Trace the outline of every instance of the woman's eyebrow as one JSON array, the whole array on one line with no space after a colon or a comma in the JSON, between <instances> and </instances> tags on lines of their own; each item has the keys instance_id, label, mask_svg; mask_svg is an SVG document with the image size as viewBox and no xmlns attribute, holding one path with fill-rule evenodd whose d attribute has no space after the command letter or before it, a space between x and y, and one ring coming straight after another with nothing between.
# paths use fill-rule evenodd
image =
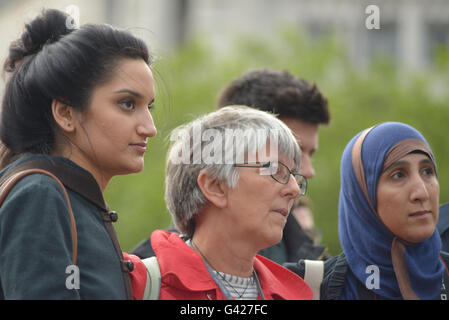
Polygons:
<instances>
[{"instance_id":1,"label":"woman's eyebrow","mask_svg":"<svg viewBox=\"0 0 449 320\"><path fill-rule=\"evenodd\" d=\"M140 93L130 89L123 89L113 92L117 94L128 93L136 97L136 98L143 99L144 97L144 95ZM154 97L153 97L149 104L150 104L154 103L155 99Z\"/></svg>"},{"instance_id":2,"label":"woman's eyebrow","mask_svg":"<svg viewBox=\"0 0 449 320\"><path fill-rule=\"evenodd\" d=\"M388 167L383 170L383 172L385 172L395 167L400 166L409 166L410 164L410 162L405 160L399 160L393 163ZM419 164L431 164L433 167L434 165L434 163L428 158L426 158L419 161Z\"/></svg>"},{"instance_id":3,"label":"woman's eyebrow","mask_svg":"<svg viewBox=\"0 0 449 320\"><path fill-rule=\"evenodd\" d=\"M410 162L405 160L399 160L395 162L394 162L389 166L382 171L385 172L395 167L400 166L409 166L410 164Z\"/></svg>"},{"instance_id":4,"label":"woman's eyebrow","mask_svg":"<svg viewBox=\"0 0 449 320\"><path fill-rule=\"evenodd\" d=\"M429 164L433 166L435 166L434 162L432 161L428 158L422 160L418 163L423 164Z\"/></svg>"},{"instance_id":5,"label":"woman's eyebrow","mask_svg":"<svg viewBox=\"0 0 449 320\"><path fill-rule=\"evenodd\" d=\"M425 162L430 163L434 163L428 158L424 158L426 159L423 159L419 162L421 163Z\"/></svg>"},{"instance_id":6,"label":"woman's eyebrow","mask_svg":"<svg viewBox=\"0 0 449 320\"><path fill-rule=\"evenodd\" d=\"M128 93L138 98L143 98L143 95L142 94L137 92L130 89L123 89L113 92L119 94L124 93Z\"/></svg>"}]
</instances>

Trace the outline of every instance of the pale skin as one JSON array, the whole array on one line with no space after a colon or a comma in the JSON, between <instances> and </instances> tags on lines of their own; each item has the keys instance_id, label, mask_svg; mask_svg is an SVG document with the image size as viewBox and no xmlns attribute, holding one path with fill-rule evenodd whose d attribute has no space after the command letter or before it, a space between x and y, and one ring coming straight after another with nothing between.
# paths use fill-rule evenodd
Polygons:
<instances>
[{"instance_id":1,"label":"pale skin","mask_svg":"<svg viewBox=\"0 0 449 320\"><path fill-rule=\"evenodd\" d=\"M103 192L113 176L139 172L144 168L144 155L147 149L148 139L155 136L157 132L150 112L155 97L154 80L151 70L142 59L122 59L118 64L112 77L105 83L95 88L92 94L90 105L82 112L53 99L52 108L53 115L60 133L55 135L55 147L52 154L68 158L91 173Z\"/></svg>"},{"instance_id":2,"label":"pale skin","mask_svg":"<svg viewBox=\"0 0 449 320\"><path fill-rule=\"evenodd\" d=\"M318 149L318 145L319 141L318 137L319 125L303 121L298 119L281 117L280 119L291 129L302 151L301 156L300 168L299 172L308 179L315 177L315 170L312 164L312 157ZM308 210L302 215L295 216L296 219L301 226L310 224L314 224L312 211Z\"/></svg>"},{"instance_id":3,"label":"pale skin","mask_svg":"<svg viewBox=\"0 0 449 320\"><path fill-rule=\"evenodd\" d=\"M302 152L301 157L301 161L299 173L300 173L308 179L312 179L315 175L315 171L312 164L312 157L318 149L318 141L319 143L318 135L319 125L307 122L292 118L280 118L292 131L297 140Z\"/></svg>"},{"instance_id":4,"label":"pale skin","mask_svg":"<svg viewBox=\"0 0 449 320\"><path fill-rule=\"evenodd\" d=\"M258 251L279 242L289 213L295 198L300 194L299 186L291 175L288 184L281 184L272 179L270 175L261 175L258 168L238 168L240 177L237 186L233 189L229 187L223 182L207 176L203 170L199 175L197 181L201 190L210 203L206 208L197 215L195 232L192 239L194 246L198 248L215 270L242 277L248 277L252 274L255 256ZM294 170L293 163L280 156L278 159ZM259 159L259 161L269 161L269 159Z\"/></svg>"},{"instance_id":5,"label":"pale skin","mask_svg":"<svg viewBox=\"0 0 449 320\"><path fill-rule=\"evenodd\" d=\"M377 210L380 218L384 225L394 234L398 237L410 243L418 243L423 241L430 237L434 232L438 220L439 206L439 185L434 166L428 156L420 153L413 153L405 156L391 165L381 176L379 179L377 190Z\"/></svg>"}]
</instances>

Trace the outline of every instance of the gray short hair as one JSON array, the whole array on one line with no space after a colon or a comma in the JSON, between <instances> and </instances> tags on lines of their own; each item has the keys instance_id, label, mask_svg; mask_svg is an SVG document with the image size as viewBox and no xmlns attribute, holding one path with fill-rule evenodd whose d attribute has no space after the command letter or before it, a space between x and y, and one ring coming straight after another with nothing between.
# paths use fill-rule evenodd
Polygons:
<instances>
[{"instance_id":1,"label":"gray short hair","mask_svg":"<svg viewBox=\"0 0 449 320\"><path fill-rule=\"evenodd\" d=\"M236 187L239 177L238 172L232 164L246 155L254 155L265 147L275 137L277 141L278 153L295 163L298 169L300 165L301 152L297 142L290 129L280 120L270 113L243 106L228 106L194 120L173 130L170 138L172 144L168 152L166 168L166 179L165 200L169 211L178 230L189 237L193 236L195 227L194 218L208 203L197 183L197 178L203 169L208 176L225 182L231 188ZM210 158L205 159L203 152ZM277 135L267 135L273 132ZM211 133L214 139L210 139ZM245 137L240 136L243 132ZM237 141L239 147L235 146Z\"/></svg>"}]
</instances>

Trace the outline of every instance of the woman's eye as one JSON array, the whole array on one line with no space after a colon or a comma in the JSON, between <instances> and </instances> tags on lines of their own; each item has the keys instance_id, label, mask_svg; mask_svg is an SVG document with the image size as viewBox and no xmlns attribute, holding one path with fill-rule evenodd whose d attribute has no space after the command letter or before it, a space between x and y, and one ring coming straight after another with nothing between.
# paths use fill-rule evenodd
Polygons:
<instances>
[{"instance_id":1,"label":"woman's eye","mask_svg":"<svg viewBox=\"0 0 449 320\"><path fill-rule=\"evenodd\" d=\"M424 175L429 176L433 176L434 174L434 169L430 167L428 168L424 168L422 171Z\"/></svg>"},{"instance_id":2,"label":"woman's eye","mask_svg":"<svg viewBox=\"0 0 449 320\"><path fill-rule=\"evenodd\" d=\"M405 176L404 175L401 171L399 171L392 173L390 176L391 178L396 180L401 178Z\"/></svg>"},{"instance_id":3,"label":"woman's eye","mask_svg":"<svg viewBox=\"0 0 449 320\"><path fill-rule=\"evenodd\" d=\"M148 109L150 112L155 110L156 106L153 104L149 104L148 107Z\"/></svg>"},{"instance_id":4,"label":"woman's eye","mask_svg":"<svg viewBox=\"0 0 449 320\"><path fill-rule=\"evenodd\" d=\"M119 104L123 109L127 110L131 110L135 107L135 103L134 100L130 99L120 100Z\"/></svg>"}]
</instances>

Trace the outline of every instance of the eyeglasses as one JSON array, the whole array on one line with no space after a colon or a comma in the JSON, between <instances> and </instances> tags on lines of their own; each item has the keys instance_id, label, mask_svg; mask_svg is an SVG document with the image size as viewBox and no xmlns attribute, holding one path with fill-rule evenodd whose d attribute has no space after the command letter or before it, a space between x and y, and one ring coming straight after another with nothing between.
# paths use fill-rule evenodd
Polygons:
<instances>
[{"instance_id":1,"label":"eyeglasses","mask_svg":"<svg viewBox=\"0 0 449 320\"><path fill-rule=\"evenodd\" d=\"M274 161L272 162L258 162L237 164L233 164L234 167L259 168L266 169L266 173L262 172L260 173L270 175L276 181L282 184L287 184L292 174L297 183L300 189L300 195L305 195L307 190L307 179L302 175L298 173L292 172L286 165L279 161ZM261 166L255 166L251 164L261 164Z\"/></svg>"}]
</instances>

